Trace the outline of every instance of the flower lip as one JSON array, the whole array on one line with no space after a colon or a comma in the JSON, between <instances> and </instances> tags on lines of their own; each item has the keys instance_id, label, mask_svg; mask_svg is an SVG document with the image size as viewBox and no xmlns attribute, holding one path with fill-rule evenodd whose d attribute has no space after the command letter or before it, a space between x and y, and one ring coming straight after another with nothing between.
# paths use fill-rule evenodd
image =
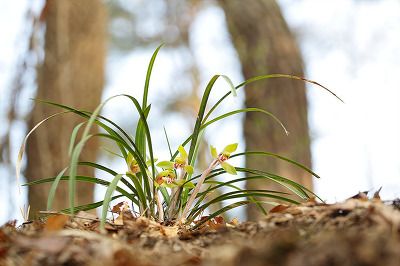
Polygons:
<instances>
[{"instance_id":1,"label":"flower lip","mask_svg":"<svg viewBox=\"0 0 400 266\"><path fill-rule=\"evenodd\" d=\"M227 152L223 152L219 154L217 159L221 162L223 162L229 159L230 155L231 154Z\"/></svg>"},{"instance_id":2,"label":"flower lip","mask_svg":"<svg viewBox=\"0 0 400 266\"><path fill-rule=\"evenodd\" d=\"M164 183L165 181L168 184L172 184L174 182L176 177L173 171L169 170L164 170L159 173L156 178L156 183L160 185Z\"/></svg>"},{"instance_id":3,"label":"flower lip","mask_svg":"<svg viewBox=\"0 0 400 266\"><path fill-rule=\"evenodd\" d=\"M184 166L185 166L187 162L185 161L187 160L181 157L177 157L174 162L174 168L176 169L180 168L184 168Z\"/></svg>"},{"instance_id":4,"label":"flower lip","mask_svg":"<svg viewBox=\"0 0 400 266\"><path fill-rule=\"evenodd\" d=\"M130 169L131 173L135 174L140 172L140 169L138 164L133 162L132 162L130 166Z\"/></svg>"}]
</instances>

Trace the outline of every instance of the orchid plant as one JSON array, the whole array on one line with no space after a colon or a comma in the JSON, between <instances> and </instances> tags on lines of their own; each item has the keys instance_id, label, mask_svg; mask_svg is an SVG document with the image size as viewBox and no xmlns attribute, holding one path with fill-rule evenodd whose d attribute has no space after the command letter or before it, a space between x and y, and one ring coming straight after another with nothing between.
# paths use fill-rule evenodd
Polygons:
<instances>
[{"instance_id":1,"label":"orchid plant","mask_svg":"<svg viewBox=\"0 0 400 266\"><path fill-rule=\"evenodd\" d=\"M193 132L176 150L168 160L158 162L154 157L152 139L147 120L152 106L147 101L150 79L154 63L161 46L155 50L150 61L147 72L142 103L132 96L125 94L113 96L104 101L92 113L57 103L39 100L43 103L61 108L63 111L46 118L36 125L27 135L21 147L16 168L18 179L23 153L27 139L34 130L47 120L60 115L71 112L82 117L87 121L76 126L71 135L69 154L71 163L55 177L38 180L24 185L34 185L52 182L48 198L47 210L50 210L60 181L66 181L69 185L69 198L70 208L60 212L73 214L81 210L89 210L102 206L101 226L105 227L110 201L123 197L127 198L139 211L140 215L148 217L160 222L167 222L186 224L193 224L210 205L233 199L237 201L227 205L197 222L196 226L229 210L247 204L256 204L262 212L266 213L262 203L275 204L278 200L295 204L316 196L312 191L286 177L260 170L233 166L229 162L229 158L240 156L265 156L292 164L317 177L313 171L302 165L283 156L265 151L247 151L235 153L238 147L237 143L227 145L220 153L212 145L210 151L212 159L207 169L196 169L197 154L202 136L207 127L230 116L246 112L256 112L267 115L280 124L284 132L287 132L280 120L268 111L258 108L246 108L234 110L209 119L219 105L231 94L235 96L237 90L256 81L273 78L288 78L316 84L337 97L333 92L318 83L296 76L281 74L273 74L255 77L235 86L227 76L221 75L213 76L204 91ZM115 143L119 150L118 156L123 158L127 166L126 173L119 173L106 166L93 162L80 161L80 155L87 141L94 137L108 139ZM124 97L135 107L138 119L134 138L110 119L100 114L104 106L115 97ZM75 205L75 189L78 181L91 183L108 187L102 201L80 206ZM277 183L292 192L299 199L294 199L286 192L258 189L254 190L239 188L238 182L260 180ZM208 109L208 101L215 82L222 77L231 89ZM110 181L95 177L78 175L76 170L82 166L94 168L112 176ZM205 202L206 197L222 186L231 190ZM103 133L90 134L90 130L95 124L103 129ZM231 175L225 181L219 181L215 178L227 173ZM83 128L81 139L77 139L78 133ZM245 177L240 177L237 173L244 173ZM167 142L170 150L169 141L167 136Z\"/></svg>"}]
</instances>

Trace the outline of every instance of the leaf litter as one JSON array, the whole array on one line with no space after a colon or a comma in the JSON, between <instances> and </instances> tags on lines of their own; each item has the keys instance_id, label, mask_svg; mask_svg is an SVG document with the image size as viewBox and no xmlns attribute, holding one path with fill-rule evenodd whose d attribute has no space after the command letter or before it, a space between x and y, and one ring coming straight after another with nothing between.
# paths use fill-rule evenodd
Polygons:
<instances>
[{"instance_id":1,"label":"leaf litter","mask_svg":"<svg viewBox=\"0 0 400 266\"><path fill-rule=\"evenodd\" d=\"M341 265L400 265L400 212L395 200L389 204L381 200L378 193L370 200L366 193L362 192L341 203L325 204L310 201L301 205L278 205L264 218L257 222L240 222L236 219L228 222L221 217L216 217L204 223L195 230L176 226L164 225L143 217L138 217L130 211L128 204L120 203L111 210L117 217L106 224L104 232L100 230L100 221L95 215L81 211L72 218L66 215L52 215L44 219L26 223L16 228L16 222L10 222L0 227L0 265L171 265Z\"/></svg>"}]
</instances>

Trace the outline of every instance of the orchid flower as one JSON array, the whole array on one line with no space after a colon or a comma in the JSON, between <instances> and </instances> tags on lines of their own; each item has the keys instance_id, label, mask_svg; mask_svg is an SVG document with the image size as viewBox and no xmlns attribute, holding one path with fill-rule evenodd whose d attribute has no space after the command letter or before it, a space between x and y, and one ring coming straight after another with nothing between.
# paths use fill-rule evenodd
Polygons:
<instances>
[{"instance_id":1,"label":"orchid flower","mask_svg":"<svg viewBox=\"0 0 400 266\"><path fill-rule=\"evenodd\" d=\"M188 162L188 155L186 151L182 145L180 145L178 149L179 153L179 156L175 158L174 162L170 161L162 161L157 164L157 166L162 168L165 169L182 169L189 174L193 174L193 168Z\"/></svg>"},{"instance_id":2,"label":"orchid flower","mask_svg":"<svg viewBox=\"0 0 400 266\"><path fill-rule=\"evenodd\" d=\"M232 153L236 151L238 145L239 144L235 143L234 144L230 144L225 147L221 153L218 153L215 147L210 145L210 149L212 157L217 160L223 169L228 173L233 175L237 175L237 173L235 167L226 162L228 160Z\"/></svg>"}]
</instances>

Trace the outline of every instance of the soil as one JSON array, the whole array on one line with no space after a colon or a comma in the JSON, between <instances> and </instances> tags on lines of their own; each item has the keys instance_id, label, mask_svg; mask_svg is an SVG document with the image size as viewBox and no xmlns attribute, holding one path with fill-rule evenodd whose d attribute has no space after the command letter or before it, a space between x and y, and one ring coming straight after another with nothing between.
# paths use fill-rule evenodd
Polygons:
<instances>
[{"instance_id":1,"label":"soil","mask_svg":"<svg viewBox=\"0 0 400 266\"><path fill-rule=\"evenodd\" d=\"M400 222L399 199L387 205L377 198L370 200L360 195L341 203L333 204L321 204L309 202L299 206L286 206L280 205L272 210L265 218L257 222L248 222L240 223L236 221L226 222L221 218L215 219L194 231L183 228L162 225L142 217L136 218L127 210L120 212L118 218L106 226L106 232L99 232L99 220L91 214L80 212L73 219L64 215L54 215L45 220L26 223L18 227L11 221L0 228L0 265L129 265L133 266L168 265L337 265L345 266L350 265L400 265Z\"/></svg>"}]
</instances>

